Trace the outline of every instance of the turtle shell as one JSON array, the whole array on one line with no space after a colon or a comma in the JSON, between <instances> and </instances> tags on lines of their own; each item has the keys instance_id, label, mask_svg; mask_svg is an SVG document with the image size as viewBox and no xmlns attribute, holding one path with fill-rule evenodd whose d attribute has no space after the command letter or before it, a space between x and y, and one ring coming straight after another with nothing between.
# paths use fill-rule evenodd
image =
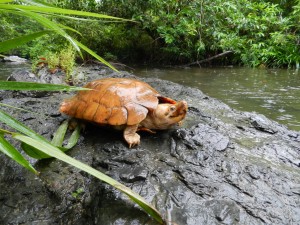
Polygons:
<instances>
[{"instance_id":1,"label":"turtle shell","mask_svg":"<svg viewBox=\"0 0 300 225\"><path fill-rule=\"evenodd\" d=\"M139 124L143 120L145 119L149 111L155 110L159 102L159 98L160 96L156 90L146 83L137 80L121 78L107 78L93 81L83 87L93 89L88 91L81 91L76 95L70 99L64 100L60 107L60 111L70 116L101 124L120 125L126 124L131 125Z\"/></svg>"}]
</instances>

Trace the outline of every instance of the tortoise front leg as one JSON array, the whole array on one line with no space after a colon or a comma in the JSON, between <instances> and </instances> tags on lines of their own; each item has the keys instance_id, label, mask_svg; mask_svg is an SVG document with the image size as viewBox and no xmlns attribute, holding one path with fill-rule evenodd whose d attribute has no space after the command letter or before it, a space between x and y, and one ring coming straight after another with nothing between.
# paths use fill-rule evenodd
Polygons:
<instances>
[{"instance_id":1,"label":"tortoise front leg","mask_svg":"<svg viewBox=\"0 0 300 225\"><path fill-rule=\"evenodd\" d=\"M130 148L136 145L140 144L140 137L136 132L138 128L138 124L136 125L128 125L125 129L123 133L123 135L126 141L129 145L129 149Z\"/></svg>"}]
</instances>

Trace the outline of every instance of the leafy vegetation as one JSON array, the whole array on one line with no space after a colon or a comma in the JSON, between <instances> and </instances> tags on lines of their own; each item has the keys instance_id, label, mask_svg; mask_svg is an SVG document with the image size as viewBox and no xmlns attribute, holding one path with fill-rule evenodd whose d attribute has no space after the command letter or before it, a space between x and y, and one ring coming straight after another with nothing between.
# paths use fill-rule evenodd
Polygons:
<instances>
[{"instance_id":1,"label":"leafy vegetation","mask_svg":"<svg viewBox=\"0 0 300 225\"><path fill-rule=\"evenodd\" d=\"M48 33L50 34L54 33L54 34L64 38L65 42L68 42L79 54L82 57L81 49L86 51L86 52L94 57L101 62L114 70L117 70L106 61L94 52L68 34L67 30L68 31L80 33L73 28L63 25L52 18L60 17L64 18L77 20L77 17L74 17L74 15L79 16L92 17L100 19L118 20L122 20L122 19L115 17L95 13L71 10L54 7L48 4L42 4L40 0L36 2L28 0L19 1L24 4L6 4L14 1L8 0L0 0L0 12L1 20L6 24L7 24L5 16L6 17L11 14L27 18L37 23L42 31L35 32L31 32L24 34L19 37L14 37L8 40L4 39L0 40L0 52L6 52L11 49L15 48ZM2 29L5 34L5 30L3 27ZM50 47L52 44L49 43ZM4 35L6 38L8 37ZM14 32L11 33L15 34Z\"/></svg>"},{"instance_id":2,"label":"leafy vegetation","mask_svg":"<svg viewBox=\"0 0 300 225\"><path fill-rule=\"evenodd\" d=\"M229 50L234 53L217 60L216 63L222 63L255 66L263 65L273 67L294 67L299 64L300 58L299 54L300 48L299 15L300 2L296 0L289 1L283 0L256 1L236 0L229 0L225 1L219 0L212 1L196 0L184 0L180 1L168 0L164 1L154 0L121 1L113 0L104 0L100 1L90 0L80 0L72 1L68 0L58 1L53 0L49 2L64 8L88 10L134 20L138 23L101 23L93 21L86 22L77 20L71 21L65 21L62 17L59 21L73 27L86 35L82 36L75 34L79 41L94 50L99 54L105 56L112 60L142 63L187 63L208 58Z\"/></svg>"},{"instance_id":3,"label":"leafy vegetation","mask_svg":"<svg viewBox=\"0 0 300 225\"><path fill-rule=\"evenodd\" d=\"M40 57L32 59L32 70L35 72L38 68L39 67L47 66L48 69L54 73L57 69L61 69L65 72L66 78L65 76L65 80L69 81L73 78L71 77L73 69L75 65L75 52L73 47L69 45L68 47L64 48L62 48L59 52L45 51L43 53L38 55Z\"/></svg>"},{"instance_id":4,"label":"leafy vegetation","mask_svg":"<svg viewBox=\"0 0 300 225\"><path fill-rule=\"evenodd\" d=\"M255 66L263 65L274 67L294 67L299 64L300 58L299 53L300 49L299 16L300 1L294 0L290 1L282 0L257 1L235 0L222 1L186 0L180 1L168 0L164 1L154 0L121 1L113 0L104 0L100 1L92 0L64 0L60 1L50 0L46 2L65 8L83 10L135 20L138 23L108 23L91 20L85 20L81 18L70 20L64 17L55 17L56 21L69 27L73 27L81 33L73 33L74 37L83 44L109 60L118 60L126 62L145 63L186 63L205 59L231 49L233 53L216 61L216 63L225 63ZM13 50L20 55L32 58L37 58L48 52L56 53L67 46L64 39L52 34L51 34L29 43L24 47ZM19 17L9 18L7 13L0 16L0 29L4 34L0 39L4 40L19 33L26 34L30 31L37 32L36 20L24 23ZM15 24L10 28L11 23ZM91 59L88 55L86 59Z\"/></svg>"},{"instance_id":5,"label":"leafy vegetation","mask_svg":"<svg viewBox=\"0 0 300 225\"><path fill-rule=\"evenodd\" d=\"M232 49L233 53L229 59L228 63L236 63L245 65L256 66L263 64L270 66L294 66L300 61L299 32L299 17L297 13L299 9L299 1L262 1L230 0L224 1L220 0L210 1L197 0L189 1L188 0L178 1L169 0L165 1L152 0L148 1L121 1L125 4L120 5L119 1L111 0L102 0L103 8L112 15L128 18L133 17L135 20L140 21L142 29L152 38L152 40L159 49L156 53L166 59L179 62L200 60Z\"/></svg>"}]
</instances>

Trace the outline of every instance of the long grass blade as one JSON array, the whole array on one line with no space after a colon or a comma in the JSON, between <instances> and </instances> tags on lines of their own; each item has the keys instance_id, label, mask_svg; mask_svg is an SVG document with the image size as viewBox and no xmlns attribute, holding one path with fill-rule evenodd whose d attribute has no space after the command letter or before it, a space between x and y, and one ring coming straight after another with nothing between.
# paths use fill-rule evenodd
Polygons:
<instances>
[{"instance_id":1,"label":"long grass blade","mask_svg":"<svg viewBox=\"0 0 300 225\"><path fill-rule=\"evenodd\" d=\"M130 20L124 19L107 15L89 12L66 9L65 9L54 7L35 6L23 5L16 5L8 4L4 4L0 6L0 9L16 10L20 10L20 9L28 11L40 12L49 13L62 14L75 15L79 16L92 17L104 19L109 19L125 21L132 21Z\"/></svg>"},{"instance_id":2,"label":"long grass blade","mask_svg":"<svg viewBox=\"0 0 300 225\"><path fill-rule=\"evenodd\" d=\"M49 155L44 153L45 152L40 151L37 149L33 147L32 146L25 143L21 143L21 147L27 155L35 159L39 159L38 160L42 159L46 159L53 158Z\"/></svg>"},{"instance_id":3,"label":"long grass blade","mask_svg":"<svg viewBox=\"0 0 300 225\"><path fill-rule=\"evenodd\" d=\"M21 153L4 138L3 134L0 133L0 151L1 151L15 161L30 171L36 174L38 174L38 170L37 172L32 165L23 157Z\"/></svg>"},{"instance_id":4,"label":"long grass blade","mask_svg":"<svg viewBox=\"0 0 300 225\"><path fill-rule=\"evenodd\" d=\"M79 52L80 52L80 50L74 39L69 35L65 32L65 30L59 27L58 24L58 23L53 22L45 17L38 14L30 11L22 10L21 13L21 15L26 16L30 18L35 20L45 27L46 27L52 30L58 34L62 36L71 43L72 46ZM49 7L44 7L47 8Z\"/></svg>"},{"instance_id":5,"label":"long grass blade","mask_svg":"<svg viewBox=\"0 0 300 225\"><path fill-rule=\"evenodd\" d=\"M63 147L63 151L65 151L64 149L68 150L69 149L73 148L77 143L80 136L81 126L79 125L78 124L72 133L68 141L67 145Z\"/></svg>"},{"instance_id":6,"label":"long grass blade","mask_svg":"<svg viewBox=\"0 0 300 225\"><path fill-rule=\"evenodd\" d=\"M0 111L0 122L1 122L18 131L22 133L38 140L44 141L48 141L44 137L38 134L20 122L8 114L1 110Z\"/></svg>"},{"instance_id":7,"label":"long grass blade","mask_svg":"<svg viewBox=\"0 0 300 225\"><path fill-rule=\"evenodd\" d=\"M47 139L40 135L23 124L8 114L1 110L0 111L0 122L1 122L18 131L28 136L40 141L50 143ZM38 159L52 158L48 154L41 151L25 143L21 143L23 144L21 146L26 153L33 158ZM58 140L58 137L56 137L55 144L58 144L60 148L60 151L66 151L75 146L79 138L79 134L80 130L76 129L75 129L70 138L66 147L61 147L62 140ZM62 130L66 129L67 124L63 124L63 128L59 128ZM58 133L64 136L61 138L64 138L65 133L65 131L63 135L63 130Z\"/></svg>"},{"instance_id":8,"label":"long grass blade","mask_svg":"<svg viewBox=\"0 0 300 225\"><path fill-rule=\"evenodd\" d=\"M13 0L0 0L1 5L2 3L6 3L13 2Z\"/></svg>"},{"instance_id":9,"label":"long grass blade","mask_svg":"<svg viewBox=\"0 0 300 225\"><path fill-rule=\"evenodd\" d=\"M158 222L162 225L164 222L159 212L152 206L147 203L142 197L125 186L117 181L104 174L85 164L73 158L58 150L58 148L51 145L50 143L33 139L33 138L19 134L15 134L11 135L16 139L27 144L32 146L49 155L67 163L98 178L99 179L113 186L119 190L127 195L150 215Z\"/></svg>"},{"instance_id":10,"label":"long grass blade","mask_svg":"<svg viewBox=\"0 0 300 225\"><path fill-rule=\"evenodd\" d=\"M81 36L83 35L78 31L77 30L72 28L68 26L66 26L62 24L58 24L58 26L66 30L69 30L80 35Z\"/></svg>"},{"instance_id":11,"label":"long grass blade","mask_svg":"<svg viewBox=\"0 0 300 225\"><path fill-rule=\"evenodd\" d=\"M91 89L86 88L71 86L66 85L50 84L43 83L27 82L4 81L0 81L0 90L13 90L32 91L74 91L85 90L87 91Z\"/></svg>"},{"instance_id":12,"label":"long grass blade","mask_svg":"<svg viewBox=\"0 0 300 225\"><path fill-rule=\"evenodd\" d=\"M101 62L105 65L107 66L113 70L117 72L119 71L108 62L101 57L93 51L81 43L77 41L76 42L79 47L87 52Z\"/></svg>"},{"instance_id":13,"label":"long grass blade","mask_svg":"<svg viewBox=\"0 0 300 225\"><path fill-rule=\"evenodd\" d=\"M105 19L107 20L101 20L97 18L87 17L77 17L70 15L71 16L66 15L50 13L42 13L48 16L54 17L57 18L63 18L69 20L74 20L86 22L90 22L107 23L124 23L124 21L120 20L111 20ZM133 21L131 22L135 22L137 21Z\"/></svg>"},{"instance_id":14,"label":"long grass blade","mask_svg":"<svg viewBox=\"0 0 300 225\"><path fill-rule=\"evenodd\" d=\"M68 126L68 122L66 119L59 127L56 131L53 136L53 138L51 142L51 144L57 147L62 147L62 146L64 139Z\"/></svg>"},{"instance_id":15,"label":"long grass blade","mask_svg":"<svg viewBox=\"0 0 300 225\"><path fill-rule=\"evenodd\" d=\"M1 122L18 131L28 136L40 141L48 142L48 140L43 137L20 122L8 114L1 110L0 111L0 122ZM25 143L22 143L21 147L29 156L33 158L38 159L50 158L50 156L30 146Z\"/></svg>"},{"instance_id":16,"label":"long grass blade","mask_svg":"<svg viewBox=\"0 0 300 225\"><path fill-rule=\"evenodd\" d=\"M41 32L37 32L26 35L12 39L1 42L0 43L0 52L5 52L12 49L24 44L30 41L46 34L50 33L50 31L39 31Z\"/></svg>"},{"instance_id":17,"label":"long grass blade","mask_svg":"<svg viewBox=\"0 0 300 225\"><path fill-rule=\"evenodd\" d=\"M50 143L47 139L40 135L23 124L8 114L1 110L0 111L0 122L1 122L18 131L24 134L37 140L45 142ZM59 147L60 151L64 152L70 149L75 146L80 136L80 126L79 126L74 130L65 147L61 147L68 125L68 122L66 121L59 127L52 141L54 145ZM51 158L51 156L31 146L26 144L27 143L22 143L21 146L24 151L31 157L36 159L40 159Z\"/></svg>"},{"instance_id":18,"label":"long grass blade","mask_svg":"<svg viewBox=\"0 0 300 225\"><path fill-rule=\"evenodd\" d=\"M8 114L1 110L0 111L0 122L1 122L18 131L35 139L41 141L47 142L49 141L42 136L38 134L23 124ZM50 156L28 145L22 143L21 147L22 147L25 152L31 157L37 159L50 158Z\"/></svg>"}]
</instances>

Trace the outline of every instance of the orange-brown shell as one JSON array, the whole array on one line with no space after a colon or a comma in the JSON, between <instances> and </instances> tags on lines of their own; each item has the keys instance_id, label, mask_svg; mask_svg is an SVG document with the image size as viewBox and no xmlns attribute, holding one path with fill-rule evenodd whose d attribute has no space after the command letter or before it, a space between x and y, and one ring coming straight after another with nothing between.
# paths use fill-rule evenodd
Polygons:
<instances>
[{"instance_id":1,"label":"orange-brown shell","mask_svg":"<svg viewBox=\"0 0 300 225\"><path fill-rule=\"evenodd\" d=\"M149 111L154 110L157 106L159 102L159 93L149 85L143 82L136 80L121 78L107 78L90 82L84 87L92 89L88 91L81 91L76 95L70 99L65 100L61 105L60 111L66 114L76 118L94 122L101 124L120 125L126 124L131 125L138 124L145 119Z\"/></svg>"}]
</instances>

